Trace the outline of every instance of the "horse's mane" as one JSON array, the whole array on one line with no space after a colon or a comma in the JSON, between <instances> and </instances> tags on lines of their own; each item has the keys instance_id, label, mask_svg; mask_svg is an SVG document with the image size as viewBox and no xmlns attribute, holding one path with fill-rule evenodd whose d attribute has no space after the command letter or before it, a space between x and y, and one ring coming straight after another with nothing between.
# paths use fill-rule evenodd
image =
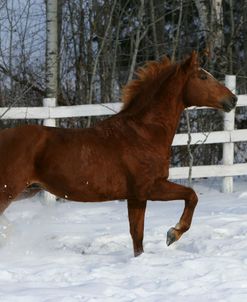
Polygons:
<instances>
[{"instance_id":1,"label":"horse's mane","mask_svg":"<svg viewBox=\"0 0 247 302\"><path fill-rule=\"evenodd\" d=\"M167 78L171 76L171 74L177 71L178 64L172 64L168 58L164 57L161 61L157 62L157 61L148 61L144 67L138 69L136 73L137 79L130 81L123 89L122 94L123 110L127 109L139 95L144 94L146 99L147 98L155 93L159 89L161 85Z\"/></svg>"}]
</instances>

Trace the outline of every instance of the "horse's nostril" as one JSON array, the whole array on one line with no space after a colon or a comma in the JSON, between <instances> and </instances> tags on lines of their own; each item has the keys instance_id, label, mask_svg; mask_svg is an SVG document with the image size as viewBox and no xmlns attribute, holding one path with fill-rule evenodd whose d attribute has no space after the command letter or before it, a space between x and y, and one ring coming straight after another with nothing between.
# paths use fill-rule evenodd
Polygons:
<instances>
[{"instance_id":1,"label":"horse's nostril","mask_svg":"<svg viewBox=\"0 0 247 302\"><path fill-rule=\"evenodd\" d=\"M236 105L238 99L237 96L234 95L232 98L232 104L235 105Z\"/></svg>"},{"instance_id":2,"label":"horse's nostril","mask_svg":"<svg viewBox=\"0 0 247 302\"><path fill-rule=\"evenodd\" d=\"M237 96L233 95L230 96L230 97L224 100L223 101L222 106L223 104L223 108L226 112L230 112L236 105L238 99Z\"/></svg>"}]
</instances>

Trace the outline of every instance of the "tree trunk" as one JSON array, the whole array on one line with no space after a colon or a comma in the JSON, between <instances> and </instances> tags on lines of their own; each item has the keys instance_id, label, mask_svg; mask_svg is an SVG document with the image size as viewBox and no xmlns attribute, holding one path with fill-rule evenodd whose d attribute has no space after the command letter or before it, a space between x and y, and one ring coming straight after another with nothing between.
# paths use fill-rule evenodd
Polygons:
<instances>
[{"instance_id":1,"label":"tree trunk","mask_svg":"<svg viewBox=\"0 0 247 302\"><path fill-rule=\"evenodd\" d=\"M233 74L233 47L234 43L233 38L234 40L235 25L233 13L233 1L231 0L229 0L230 12L230 28L231 26L230 33L230 41L227 48L228 60L229 61L228 68L228 72L231 74Z\"/></svg>"},{"instance_id":2,"label":"tree trunk","mask_svg":"<svg viewBox=\"0 0 247 302\"><path fill-rule=\"evenodd\" d=\"M244 73L247 73L247 0L244 0L244 9L243 7L244 13L244 21L243 26L244 40L243 44L244 42L244 60L245 64L244 62L245 67L244 69Z\"/></svg>"},{"instance_id":3,"label":"tree trunk","mask_svg":"<svg viewBox=\"0 0 247 302\"><path fill-rule=\"evenodd\" d=\"M153 43L155 58L157 61L159 58L158 44L157 35L156 27L155 16L155 11L154 4L153 0L150 0L150 9L151 21L153 37L153 42L155 43Z\"/></svg>"},{"instance_id":4,"label":"tree trunk","mask_svg":"<svg viewBox=\"0 0 247 302\"><path fill-rule=\"evenodd\" d=\"M183 0L180 0L179 16L178 21L176 33L176 35L173 41L173 48L172 57L172 61L176 61L175 60L177 49L179 42L180 30L182 18L183 10Z\"/></svg>"},{"instance_id":5,"label":"tree trunk","mask_svg":"<svg viewBox=\"0 0 247 302\"><path fill-rule=\"evenodd\" d=\"M135 37L134 42L134 48L133 52L132 59L129 72L128 81L129 82L133 77L134 72L136 64L138 51L139 51L139 48L141 41L145 35L145 31L143 26L144 8L145 10L144 4L144 0L140 0L140 5L138 13L138 28L137 28Z\"/></svg>"},{"instance_id":6,"label":"tree trunk","mask_svg":"<svg viewBox=\"0 0 247 302\"><path fill-rule=\"evenodd\" d=\"M212 29L211 33L212 37L212 44L213 50L216 48L220 49L224 44L223 25L223 17L222 13L223 11L222 4L222 0L212 0L211 15L211 19Z\"/></svg>"},{"instance_id":7,"label":"tree trunk","mask_svg":"<svg viewBox=\"0 0 247 302\"><path fill-rule=\"evenodd\" d=\"M46 56L46 82L47 86L46 94L47 98L57 98L58 76L58 24L57 20L58 8L58 4L57 0L47 0L47 7L46 5L47 13L47 33Z\"/></svg>"},{"instance_id":8,"label":"tree trunk","mask_svg":"<svg viewBox=\"0 0 247 302\"><path fill-rule=\"evenodd\" d=\"M205 1L198 0L194 0L195 2L200 20L200 29L204 36L207 45L208 41L209 31L210 31L209 26L209 20L208 15L209 17L209 11L208 7L205 2Z\"/></svg>"},{"instance_id":9,"label":"tree trunk","mask_svg":"<svg viewBox=\"0 0 247 302\"><path fill-rule=\"evenodd\" d=\"M211 3L211 12L209 12L209 6L207 1L198 0L194 0L197 8L200 20L200 28L204 35L206 43L206 45L209 49L213 56L213 53L216 47L219 48L224 44L223 26L222 9L222 0L212 0Z\"/></svg>"}]
</instances>

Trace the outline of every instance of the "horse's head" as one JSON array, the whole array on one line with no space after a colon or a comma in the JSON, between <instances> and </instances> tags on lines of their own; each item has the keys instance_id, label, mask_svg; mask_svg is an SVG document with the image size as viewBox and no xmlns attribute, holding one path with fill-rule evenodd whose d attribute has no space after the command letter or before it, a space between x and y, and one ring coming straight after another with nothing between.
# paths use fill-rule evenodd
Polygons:
<instances>
[{"instance_id":1,"label":"horse's head","mask_svg":"<svg viewBox=\"0 0 247 302\"><path fill-rule=\"evenodd\" d=\"M237 102L237 97L229 89L219 82L208 72L200 67L198 63L198 58L196 52L193 52L191 56L185 62L181 64L181 68L183 72L187 75L186 82L184 88L184 103L186 107L193 106L206 106L221 109L227 112L231 111L235 107Z\"/></svg>"}]
</instances>

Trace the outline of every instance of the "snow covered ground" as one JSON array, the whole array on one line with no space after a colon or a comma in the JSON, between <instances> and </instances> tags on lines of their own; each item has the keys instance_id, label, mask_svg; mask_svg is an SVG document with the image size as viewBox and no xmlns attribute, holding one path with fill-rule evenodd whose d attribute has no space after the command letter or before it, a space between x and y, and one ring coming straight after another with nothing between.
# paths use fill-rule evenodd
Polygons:
<instances>
[{"instance_id":1,"label":"snow covered ground","mask_svg":"<svg viewBox=\"0 0 247 302\"><path fill-rule=\"evenodd\" d=\"M200 198L191 229L174 245L167 247L165 243L167 230L177 222L182 212L184 202L149 202L146 215L144 254L137 258L133 258L132 245L128 230L126 202L117 202L89 204L69 202L47 206L41 203L41 198L16 202L7 209L6 216L11 222L7 239L1 238L0 257L0 302L75 302L79 301L126 302L134 301L153 302L173 301L180 302L230 301L237 302L247 302L247 179L241 180L235 185L235 194L221 194L216 181L199 182L194 186Z\"/></svg>"}]
</instances>

